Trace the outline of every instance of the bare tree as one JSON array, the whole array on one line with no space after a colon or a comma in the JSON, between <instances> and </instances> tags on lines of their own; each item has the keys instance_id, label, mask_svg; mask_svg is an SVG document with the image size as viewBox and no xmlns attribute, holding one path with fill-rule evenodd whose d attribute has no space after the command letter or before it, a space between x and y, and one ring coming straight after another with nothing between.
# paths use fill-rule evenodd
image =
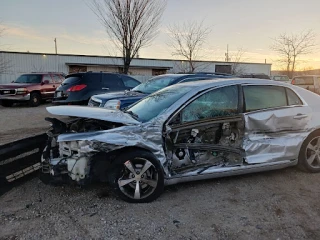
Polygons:
<instances>
[{"instance_id":1,"label":"bare tree","mask_svg":"<svg viewBox=\"0 0 320 240\"><path fill-rule=\"evenodd\" d=\"M203 21L199 23L197 22L182 23L181 25L177 24L169 26L168 29L170 33L170 40L168 44L173 50L172 55L181 57L185 59L188 63L189 67L189 72L194 72L196 68L195 64L195 60L197 60L200 56L199 54L203 45L205 42L210 32L209 28L204 26Z\"/></svg>"},{"instance_id":2,"label":"bare tree","mask_svg":"<svg viewBox=\"0 0 320 240\"><path fill-rule=\"evenodd\" d=\"M275 51L279 56L280 63L284 64L287 74L291 79L296 69L298 59L303 55L310 54L316 45L315 42L315 35L313 31L309 30L310 31L305 31L298 34L281 34L276 38L274 39L274 43L270 48Z\"/></svg>"},{"instance_id":3,"label":"bare tree","mask_svg":"<svg viewBox=\"0 0 320 240\"><path fill-rule=\"evenodd\" d=\"M244 61L245 50L244 52L243 48L239 48L235 53L231 54L230 61L232 62L231 67L231 74L236 75L238 75L245 74L246 68L240 63Z\"/></svg>"},{"instance_id":4,"label":"bare tree","mask_svg":"<svg viewBox=\"0 0 320 240\"><path fill-rule=\"evenodd\" d=\"M105 28L108 35L118 49L122 52L123 62L123 73L127 74L132 60L141 48L149 45L158 33L158 29L166 4L166 0L87 0L89 1L88 5L97 16Z\"/></svg>"}]
</instances>

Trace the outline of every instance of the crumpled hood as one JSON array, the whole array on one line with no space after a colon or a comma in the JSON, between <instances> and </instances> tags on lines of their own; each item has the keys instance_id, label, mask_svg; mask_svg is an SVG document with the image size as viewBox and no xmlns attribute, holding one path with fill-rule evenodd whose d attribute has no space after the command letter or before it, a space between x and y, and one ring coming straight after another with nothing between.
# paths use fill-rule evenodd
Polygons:
<instances>
[{"instance_id":1,"label":"crumpled hood","mask_svg":"<svg viewBox=\"0 0 320 240\"><path fill-rule=\"evenodd\" d=\"M0 85L0 89L14 89L19 88L28 87L32 85L37 85L35 84L19 83L9 83L7 84L2 84Z\"/></svg>"},{"instance_id":2,"label":"crumpled hood","mask_svg":"<svg viewBox=\"0 0 320 240\"><path fill-rule=\"evenodd\" d=\"M102 108L91 107L83 106L54 106L52 107L48 107L46 108L48 112L54 115L68 116L94 119L106 121L117 123L121 123L125 125L137 125L141 123L130 116L130 114L123 112L119 110L113 110Z\"/></svg>"}]
</instances>

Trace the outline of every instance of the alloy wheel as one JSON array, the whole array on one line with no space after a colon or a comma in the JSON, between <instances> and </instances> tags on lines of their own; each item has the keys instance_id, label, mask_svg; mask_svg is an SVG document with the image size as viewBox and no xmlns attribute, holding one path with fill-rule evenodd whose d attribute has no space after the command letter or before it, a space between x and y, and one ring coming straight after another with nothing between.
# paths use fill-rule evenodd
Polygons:
<instances>
[{"instance_id":1,"label":"alloy wheel","mask_svg":"<svg viewBox=\"0 0 320 240\"><path fill-rule=\"evenodd\" d=\"M151 162L146 159L140 158L136 158L132 160L127 160L123 165L122 173L120 178L118 180L118 184L120 191L128 197L132 199L143 199L151 195L155 190L157 186L158 182L158 174L155 167Z\"/></svg>"},{"instance_id":2,"label":"alloy wheel","mask_svg":"<svg viewBox=\"0 0 320 240\"><path fill-rule=\"evenodd\" d=\"M309 166L313 168L320 168L320 136L317 136L310 141L306 148L306 150L305 154L306 160Z\"/></svg>"}]
</instances>

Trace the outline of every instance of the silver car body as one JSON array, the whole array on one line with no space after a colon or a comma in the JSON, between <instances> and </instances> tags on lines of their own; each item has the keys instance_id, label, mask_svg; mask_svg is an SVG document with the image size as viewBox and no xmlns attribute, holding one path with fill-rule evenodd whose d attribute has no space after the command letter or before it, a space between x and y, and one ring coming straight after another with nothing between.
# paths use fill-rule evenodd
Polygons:
<instances>
[{"instance_id":1,"label":"silver car body","mask_svg":"<svg viewBox=\"0 0 320 240\"><path fill-rule=\"evenodd\" d=\"M288 84L269 80L239 79L218 80L210 81L211 80L178 84L182 86L194 86L191 90L156 117L147 122L142 123L134 119L126 113L119 111L94 108L69 106L47 107L48 112L55 115L76 116L83 118L90 118L124 124L123 126L107 130L77 133L68 133L59 135L58 139L61 156L71 156L71 150L77 150L78 156L67 159L69 175L75 182L86 178L90 171L90 157L98 152L109 152L130 147L145 149L153 153L160 162L164 171L166 185L189 181L276 169L292 166L297 164L299 152L303 142L309 134L320 127L320 97L310 91ZM233 85L241 86L254 85L282 86L290 89L300 97L302 104L240 113L235 116L196 122L188 125L173 126L171 122L182 109L199 96L213 89ZM223 137L225 144L199 143L182 143L177 142L181 134L208 126L215 126L220 123L227 128L234 128L238 135L238 139L230 143L230 136ZM220 158L227 158L227 162L223 161L210 165L203 166L199 163L185 169L185 161L184 155L193 154L190 150L197 152L199 159L216 161L220 151L228 153ZM60 159L52 159L50 164L55 165ZM179 158L179 148L183 154ZM234 130L227 129L227 133Z\"/></svg>"}]
</instances>

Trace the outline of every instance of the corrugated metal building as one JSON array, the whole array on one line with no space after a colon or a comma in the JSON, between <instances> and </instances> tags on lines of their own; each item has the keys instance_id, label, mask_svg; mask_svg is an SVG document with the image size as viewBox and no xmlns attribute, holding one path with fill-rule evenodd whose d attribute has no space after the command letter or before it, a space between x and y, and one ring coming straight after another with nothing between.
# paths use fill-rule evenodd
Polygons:
<instances>
[{"instance_id":1,"label":"corrugated metal building","mask_svg":"<svg viewBox=\"0 0 320 240\"><path fill-rule=\"evenodd\" d=\"M0 51L0 61L5 63L6 67L5 72L0 71L0 83L7 83L13 81L20 75L24 73L37 72L62 72L66 74L73 72L84 71L94 71L117 72L121 72L122 68L122 57L119 57L79 55L61 54L34 53L24 52L10 52ZM137 58L132 60L130 68L130 75L132 75L138 79L143 81L154 75L169 73L186 72L188 68L188 63L184 61L180 60L150 59L141 58ZM241 73L265 74L270 75L271 69L271 64L257 63L240 63L209 61L195 61L196 71L201 72L224 72L228 73L236 64L238 69L241 69Z\"/></svg>"}]
</instances>

